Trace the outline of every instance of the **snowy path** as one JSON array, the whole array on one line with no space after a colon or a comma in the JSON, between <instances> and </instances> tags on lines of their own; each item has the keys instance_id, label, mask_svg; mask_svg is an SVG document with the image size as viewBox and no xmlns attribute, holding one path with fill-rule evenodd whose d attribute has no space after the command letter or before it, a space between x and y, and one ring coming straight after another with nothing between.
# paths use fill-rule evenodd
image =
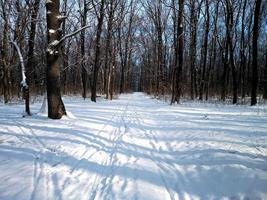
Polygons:
<instances>
[{"instance_id":1,"label":"snowy path","mask_svg":"<svg viewBox=\"0 0 267 200\"><path fill-rule=\"evenodd\" d=\"M177 106L170 106L166 103L155 100L141 93L120 96L119 100L111 101L101 101L96 104L76 98L68 98L64 100L67 108L75 117L69 117L59 121L50 120L40 114L30 118L21 118L20 113L23 106L19 105L8 106L0 105L0 200L13 199L23 200L72 199L77 200L84 199L88 200L99 199L145 199L149 200L156 199L168 200L207 199L267 199L267 119L266 112L258 112L256 108L232 106L217 106L209 104L184 104ZM34 104L33 109L38 110L41 104Z\"/></svg>"}]
</instances>

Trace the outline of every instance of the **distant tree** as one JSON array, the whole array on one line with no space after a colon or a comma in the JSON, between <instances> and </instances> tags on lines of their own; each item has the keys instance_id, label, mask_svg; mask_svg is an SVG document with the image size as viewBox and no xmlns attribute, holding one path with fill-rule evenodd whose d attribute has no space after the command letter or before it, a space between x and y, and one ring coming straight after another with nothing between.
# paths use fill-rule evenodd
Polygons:
<instances>
[{"instance_id":1,"label":"distant tree","mask_svg":"<svg viewBox=\"0 0 267 200\"><path fill-rule=\"evenodd\" d=\"M26 112L29 115L31 115L30 108L30 88L33 88L34 76L34 70L35 72L34 65L34 55L35 37L36 33L37 17L38 16L40 0L35 0L32 6L31 16L30 21L30 28L28 44L27 63L26 68L27 80L27 84L28 86L25 92Z\"/></svg>"},{"instance_id":2,"label":"distant tree","mask_svg":"<svg viewBox=\"0 0 267 200\"><path fill-rule=\"evenodd\" d=\"M254 17L253 33L253 37L252 60L252 79L251 98L251 104L252 106L257 104L257 98L258 80L258 45L259 27L260 14L261 2L263 1L259 0L256 0L255 4Z\"/></svg>"},{"instance_id":3,"label":"distant tree","mask_svg":"<svg viewBox=\"0 0 267 200\"><path fill-rule=\"evenodd\" d=\"M87 84L88 76L86 68L85 59L85 30L84 30L82 31L81 32L81 38L80 45L82 61L81 60L82 72L82 76L81 74L82 80L82 86L83 90L82 92L82 96L85 100L87 93ZM83 11L81 11L81 25L82 27L86 25L87 23L88 4L87 0L83 0Z\"/></svg>"},{"instance_id":4,"label":"distant tree","mask_svg":"<svg viewBox=\"0 0 267 200\"><path fill-rule=\"evenodd\" d=\"M4 102L7 103L10 101L11 97L11 85L10 78L11 80L10 68L8 58L8 40L9 18L10 5L8 1L0 1L1 5L2 14L3 24L2 36L1 53L1 58L0 63L1 61L1 69L2 73L1 78L1 83L3 87L3 90Z\"/></svg>"},{"instance_id":5,"label":"distant tree","mask_svg":"<svg viewBox=\"0 0 267 200\"><path fill-rule=\"evenodd\" d=\"M208 44L208 40L210 25L210 16L209 5L209 1L207 0L205 2L205 8L206 6L205 13L205 31L203 48L202 63L202 72L200 86L199 96L199 100L203 100L204 86L205 88L206 80L206 74L207 58Z\"/></svg>"},{"instance_id":6,"label":"distant tree","mask_svg":"<svg viewBox=\"0 0 267 200\"><path fill-rule=\"evenodd\" d=\"M183 30L184 23L183 25L184 11L184 0L179 0L178 22L177 25L177 34L176 38L177 38L176 44L174 44L175 48L175 63L174 74L175 78L173 80L173 86L172 98L171 103L179 103L180 101L182 85L181 79L182 79L183 60L184 46L184 35Z\"/></svg>"},{"instance_id":7,"label":"distant tree","mask_svg":"<svg viewBox=\"0 0 267 200\"><path fill-rule=\"evenodd\" d=\"M95 52L94 68L93 72L93 76L91 92L91 100L95 102L96 102L97 84L98 79L98 75L101 63L100 60L100 56L101 50L100 52L101 46L101 40L102 26L104 21L105 11L105 6L106 2L105 0L101 0L99 7L100 7L98 11L96 7L97 5L93 2L95 1L92 1L94 8L96 12L98 24L97 25L96 37Z\"/></svg>"},{"instance_id":8,"label":"distant tree","mask_svg":"<svg viewBox=\"0 0 267 200\"><path fill-rule=\"evenodd\" d=\"M264 88L263 91L263 98L266 99L267 99L267 42L266 40L265 53L265 60L264 73L263 88Z\"/></svg>"}]
</instances>

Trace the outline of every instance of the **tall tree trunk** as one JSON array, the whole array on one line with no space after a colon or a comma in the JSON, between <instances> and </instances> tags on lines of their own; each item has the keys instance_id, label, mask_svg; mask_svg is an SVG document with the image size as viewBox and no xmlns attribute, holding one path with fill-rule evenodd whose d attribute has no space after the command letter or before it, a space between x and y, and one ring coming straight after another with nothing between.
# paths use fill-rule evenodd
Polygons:
<instances>
[{"instance_id":1,"label":"tall tree trunk","mask_svg":"<svg viewBox=\"0 0 267 200\"><path fill-rule=\"evenodd\" d=\"M63 72L61 83L63 90L63 94L66 94L68 89L68 72L69 72L68 68L69 62L69 58L68 54L69 54L68 50L67 50L65 45L63 44L61 47L62 60L63 66L62 72ZM65 35L66 33L66 21L65 19L62 23L62 35ZM67 4L68 0L63 0L63 13L66 13L67 8Z\"/></svg>"},{"instance_id":2,"label":"tall tree trunk","mask_svg":"<svg viewBox=\"0 0 267 200\"><path fill-rule=\"evenodd\" d=\"M60 0L51 0L46 2L47 16L47 34L48 46L46 56L47 54L47 88L48 110L48 117L52 119L60 119L64 115L66 115L66 111L61 97L60 86L60 75L59 54L59 50L58 43L61 38L60 26L62 22L61 15L59 11L60 5Z\"/></svg>"},{"instance_id":3,"label":"tall tree trunk","mask_svg":"<svg viewBox=\"0 0 267 200\"><path fill-rule=\"evenodd\" d=\"M259 27L260 9L262 0L256 0L254 15L254 21L253 32L253 36L252 61L252 79L251 98L251 106L256 105L257 103L257 97L258 79L258 43Z\"/></svg>"},{"instance_id":4,"label":"tall tree trunk","mask_svg":"<svg viewBox=\"0 0 267 200\"><path fill-rule=\"evenodd\" d=\"M82 88L83 86L82 97L85 99L87 96L87 77L88 79L87 72L85 62L85 30L81 31L81 55L82 59L81 63L82 69ZM83 11L81 25L82 27L86 25L87 14L88 8L87 9L87 4L86 0L83 0L84 4L83 5Z\"/></svg>"},{"instance_id":5,"label":"tall tree trunk","mask_svg":"<svg viewBox=\"0 0 267 200\"><path fill-rule=\"evenodd\" d=\"M263 97L266 101L267 97L267 41L266 39L265 54L265 63L264 72L264 76L263 80L264 78L263 83Z\"/></svg>"},{"instance_id":6,"label":"tall tree trunk","mask_svg":"<svg viewBox=\"0 0 267 200\"><path fill-rule=\"evenodd\" d=\"M197 23L198 21L196 11L196 1L194 0L190 0L191 7L190 8L190 25L191 23L190 30L190 92L191 100L195 99L194 98L195 84L194 84L196 77L195 78L196 72L195 74L196 54L197 35Z\"/></svg>"},{"instance_id":7,"label":"tall tree trunk","mask_svg":"<svg viewBox=\"0 0 267 200\"><path fill-rule=\"evenodd\" d=\"M209 6L209 2L210 1L206 0L206 11L205 28L205 34L203 48L203 57L202 64L203 62L202 71L201 81L200 85L199 100L203 100L203 94L206 81L206 73L207 57L208 43L209 25L210 21Z\"/></svg>"},{"instance_id":8,"label":"tall tree trunk","mask_svg":"<svg viewBox=\"0 0 267 200\"><path fill-rule=\"evenodd\" d=\"M111 44L112 39L113 21L115 8L114 10L114 1L112 0L110 2L110 7L108 19L108 29L106 41L105 57L104 72L104 90L106 95L106 99L110 98L109 97L109 94L111 79L112 70L111 67L112 53L112 42Z\"/></svg>"},{"instance_id":9,"label":"tall tree trunk","mask_svg":"<svg viewBox=\"0 0 267 200\"><path fill-rule=\"evenodd\" d=\"M241 95L242 99L246 98L245 97L245 80L246 64L245 47L245 20L246 10L247 0L244 0L242 16L242 26L241 31L240 48L240 77Z\"/></svg>"},{"instance_id":10,"label":"tall tree trunk","mask_svg":"<svg viewBox=\"0 0 267 200\"><path fill-rule=\"evenodd\" d=\"M221 88L221 100L224 101L225 101L226 97L227 89L227 78L229 69L228 52L229 52L228 49L228 42L224 42L227 44L225 44L225 48L223 49L221 48L222 53L223 67L222 81Z\"/></svg>"},{"instance_id":11,"label":"tall tree trunk","mask_svg":"<svg viewBox=\"0 0 267 200\"><path fill-rule=\"evenodd\" d=\"M183 26L184 4L184 0L179 0L178 22L177 26L177 46L175 54L175 76L173 88L172 100L171 103L178 103L180 102L181 90L181 80L182 76L183 60L183 53L184 43Z\"/></svg>"},{"instance_id":12,"label":"tall tree trunk","mask_svg":"<svg viewBox=\"0 0 267 200\"><path fill-rule=\"evenodd\" d=\"M27 113L28 115L32 114L30 112L30 91L33 87L34 71L35 73L34 64L34 49L36 30L37 20L37 16L38 16L40 0L35 0L33 5L33 9L31 15L30 33L29 34L28 46L27 61L26 70L27 84L28 86L25 92L26 114Z\"/></svg>"},{"instance_id":13,"label":"tall tree trunk","mask_svg":"<svg viewBox=\"0 0 267 200\"><path fill-rule=\"evenodd\" d=\"M1 3L3 13L2 14L4 23L3 28L2 46L1 51L2 59L0 60L3 67L3 74L2 81L1 81L3 86L4 102L7 103L9 102L11 97L10 94L10 68L8 62L8 22L7 3L6 1Z\"/></svg>"},{"instance_id":14,"label":"tall tree trunk","mask_svg":"<svg viewBox=\"0 0 267 200\"><path fill-rule=\"evenodd\" d=\"M210 61L208 70L207 74L206 89L206 98L205 96L206 101L208 100L210 93L210 86L211 80L210 80L213 75L214 70L216 62L217 56L217 41L216 37L218 33L217 22L218 24L219 6L219 2L216 3L216 4L214 20L214 28L212 36L212 41L210 53Z\"/></svg>"},{"instance_id":15,"label":"tall tree trunk","mask_svg":"<svg viewBox=\"0 0 267 200\"><path fill-rule=\"evenodd\" d=\"M96 102L97 85L98 75L99 70L101 62L100 61L100 50L101 46L100 45L102 29L103 22L105 14L104 12L105 0L101 0L100 9L98 19L97 31L96 35L95 60L93 76L92 88L91 95L91 100L95 102Z\"/></svg>"},{"instance_id":16,"label":"tall tree trunk","mask_svg":"<svg viewBox=\"0 0 267 200\"><path fill-rule=\"evenodd\" d=\"M234 36L233 31L234 20L233 19L233 6L231 0L227 0L226 3L227 11L226 22L227 36L227 40L229 51L230 58L229 62L231 67L232 75L233 96L233 104L236 104L237 102L237 75L236 68L234 60L234 53L233 36Z\"/></svg>"}]
</instances>

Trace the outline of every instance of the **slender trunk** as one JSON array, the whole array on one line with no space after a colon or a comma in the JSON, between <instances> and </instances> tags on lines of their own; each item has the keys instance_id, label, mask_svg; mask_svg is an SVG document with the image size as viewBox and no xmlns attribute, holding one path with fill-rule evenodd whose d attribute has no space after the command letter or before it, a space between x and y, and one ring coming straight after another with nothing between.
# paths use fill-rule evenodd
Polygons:
<instances>
[{"instance_id":1,"label":"slender trunk","mask_svg":"<svg viewBox=\"0 0 267 200\"><path fill-rule=\"evenodd\" d=\"M246 64L245 47L245 20L246 10L247 0L245 0L244 3L243 7L242 20L241 36L240 43L240 77L241 95L242 99L246 98L245 97L245 80Z\"/></svg>"},{"instance_id":2,"label":"slender trunk","mask_svg":"<svg viewBox=\"0 0 267 200\"><path fill-rule=\"evenodd\" d=\"M197 22L198 22L196 14L196 7L195 9L196 4L195 0L191 0L190 3L191 3L190 14L190 25L191 23L190 30L191 28L190 35L190 92L191 100L195 99L194 98L194 87L195 89L194 81L196 77L194 76L196 75L195 72L196 54L197 33Z\"/></svg>"},{"instance_id":3,"label":"slender trunk","mask_svg":"<svg viewBox=\"0 0 267 200\"><path fill-rule=\"evenodd\" d=\"M62 60L63 66L62 73L63 71L63 77L61 83L63 90L63 94L66 94L68 89L68 58L69 60L68 53L69 53L66 48L64 44L61 47ZM66 23L65 19L62 23L62 35L65 35L66 33ZM64 0L63 3L63 7L64 11L62 12L66 13L67 7L67 1L69 0Z\"/></svg>"},{"instance_id":4,"label":"slender trunk","mask_svg":"<svg viewBox=\"0 0 267 200\"><path fill-rule=\"evenodd\" d=\"M112 37L113 23L114 9L114 5L112 0L110 3L110 8L108 20L108 29L106 41L105 57L104 72L104 90L106 95L106 99L110 98L109 97L109 91L110 87L111 75L112 71L110 61L111 61L112 51L112 42L111 44Z\"/></svg>"},{"instance_id":5,"label":"slender trunk","mask_svg":"<svg viewBox=\"0 0 267 200\"><path fill-rule=\"evenodd\" d=\"M234 55L233 38L234 34L233 33L233 22L234 24L233 15L233 8L232 3L231 1L227 1L226 6L227 4L227 17L226 15L227 21L226 27L227 31L227 43L229 44L228 49L229 47L229 54L230 58L229 63L231 67L232 75L233 97L233 104L236 104L237 102L237 75L236 68L234 60Z\"/></svg>"},{"instance_id":6,"label":"slender trunk","mask_svg":"<svg viewBox=\"0 0 267 200\"><path fill-rule=\"evenodd\" d=\"M2 9L3 13L2 14L4 23L3 28L3 35L1 52L2 58L1 64L3 67L3 74L2 81L4 97L4 102L7 103L9 102L11 97L10 94L10 68L8 62L8 25L8 18L6 9L6 2L3 2L2 5Z\"/></svg>"},{"instance_id":7,"label":"slender trunk","mask_svg":"<svg viewBox=\"0 0 267 200\"><path fill-rule=\"evenodd\" d=\"M31 15L30 34L29 33L28 49L27 60L28 60L26 68L27 83L28 87L24 90L26 90L25 95L26 108L26 112L30 115L30 104L29 106L30 98L30 90L32 90L34 84L33 83L34 75L35 71L34 66L34 49L36 30L37 20L37 16L38 16L40 0L35 0L33 6L33 10Z\"/></svg>"},{"instance_id":8,"label":"slender trunk","mask_svg":"<svg viewBox=\"0 0 267 200\"><path fill-rule=\"evenodd\" d=\"M105 0L101 0L100 11L99 18L98 16L98 21L96 37L96 43L95 56L95 60L93 76L91 100L95 102L96 102L97 85L98 75L99 70L101 62L100 61L100 55L101 51L100 50L101 46L100 45L101 39L102 27L104 19L105 14L104 12Z\"/></svg>"},{"instance_id":9,"label":"slender trunk","mask_svg":"<svg viewBox=\"0 0 267 200\"><path fill-rule=\"evenodd\" d=\"M256 0L256 2L254 14L254 23L253 32L253 36L252 61L252 79L251 98L251 106L256 105L257 103L257 98L258 80L258 43L259 27L260 9L262 0Z\"/></svg>"},{"instance_id":10,"label":"slender trunk","mask_svg":"<svg viewBox=\"0 0 267 200\"><path fill-rule=\"evenodd\" d=\"M178 20L177 42L178 42L175 54L175 73L176 79L174 85L173 93L172 98L172 103L178 103L180 102L181 90L181 80L182 76L183 60L183 53L184 43L183 28L183 24L184 6L184 0L179 0L179 5Z\"/></svg>"},{"instance_id":11,"label":"slender trunk","mask_svg":"<svg viewBox=\"0 0 267 200\"><path fill-rule=\"evenodd\" d=\"M224 101L225 101L226 97L227 87L227 76L229 68L228 55L228 42L226 42L225 49L221 49L222 53L223 67L222 83L221 88L221 100Z\"/></svg>"},{"instance_id":12,"label":"slender trunk","mask_svg":"<svg viewBox=\"0 0 267 200\"><path fill-rule=\"evenodd\" d=\"M266 101L267 97L267 42L266 40L266 45L265 49L266 47L265 52L265 62L264 73L263 88L263 97Z\"/></svg>"},{"instance_id":13,"label":"slender trunk","mask_svg":"<svg viewBox=\"0 0 267 200\"><path fill-rule=\"evenodd\" d=\"M21 85L23 93L23 94L25 101L25 112L28 114L26 115L31 115L30 112L29 102L29 98L27 98L25 97L29 91L28 88L28 86L26 78L26 72L24 64L24 60L20 49L17 43L15 41L11 43L15 45L14 46L16 50L19 57L21 67L22 77Z\"/></svg>"},{"instance_id":14,"label":"slender trunk","mask_svg":"<svg viewBox=\"0 0 267 200\"><path fill-rule=\"evenodd\" d=\"M208 100L210 93L210 89L211 77L213 77L213 74L216 62L217 56L217 48L216 37L218 33L217 25L218 21L219 7L219 3L216 4L216 5L214 21L214 28L213 32L211 48L210 53L210 60L208 72L207 78L206 89L206 101Z\"/></svg>"},{"instance_id":15,"label":"slender trunk","mask_svg":"<svg viewBox=\"0 0 267 200\"><path fill-rule=\"evenodd\" d=\"M83 88L82 95L82 96L85 100L87 96L87 77L88 79L87 73L85 61L85 30L84 30L82 31L81 32L81 55L82 59L81 63L82 71L82 90ZM84 3L83 8L84 9L83 11L81 25L82 27L86 25L87 13L87 5L86 0L83 0Z\"/></svg>"},{"instance_id":16,"label":"slender trunk","mask_svg":"<svg viewBox=\"0 0 267 200\"><path fill-rule=\"evenodd\" d=\"M206 0L206 16L205 31L205 35L203 49L203 58L202 63L203 61L202 72L201 81L200 85L199 100L203 100L203 95L206 79L206 73L207 57L208 41L209 27L210 19L209 8L209 4L208 0Z\"/></svg>"}]
</instances>

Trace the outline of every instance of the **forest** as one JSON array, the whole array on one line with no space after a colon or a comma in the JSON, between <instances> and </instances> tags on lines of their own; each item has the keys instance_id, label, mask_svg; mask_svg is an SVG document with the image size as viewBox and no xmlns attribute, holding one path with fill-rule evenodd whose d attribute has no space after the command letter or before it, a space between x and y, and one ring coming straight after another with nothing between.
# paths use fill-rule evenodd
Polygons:
<instances>
[{"instance_id":1,"label":"forest","mask_svg":"<svg viewBox=\"0 0 267 200\"><path fill-rule=\"evenodd\" d=\"M0 200L267 200L267 0L0 0Z\"/></svg>"},{"instance_id":2,"label":"forest","mask_svg":"<svg viewBox=\"0 0 267 200\"><path fill-rule=\"evenodd\" d=\"M60 96L74 94L96 101L97 95L104 95L108 100L119 94L135 91L141 91L159 97L169 96L171 103L179 103L180 98L204 101L215 99L221 101L229 101L235 104L250 103L254 105L267 98L267 5L266 1L256 0L159 0L77 0L46 1L38 0L1 0L0 14L0 50L0 90L3 102L8 103L15 99L25 99L25 110L27 114L31 115L30 106L31 98L37 95L45 95L47 90L49 114L49 118L61 118L66 112Z\"/></svg>"}]
</instances>

